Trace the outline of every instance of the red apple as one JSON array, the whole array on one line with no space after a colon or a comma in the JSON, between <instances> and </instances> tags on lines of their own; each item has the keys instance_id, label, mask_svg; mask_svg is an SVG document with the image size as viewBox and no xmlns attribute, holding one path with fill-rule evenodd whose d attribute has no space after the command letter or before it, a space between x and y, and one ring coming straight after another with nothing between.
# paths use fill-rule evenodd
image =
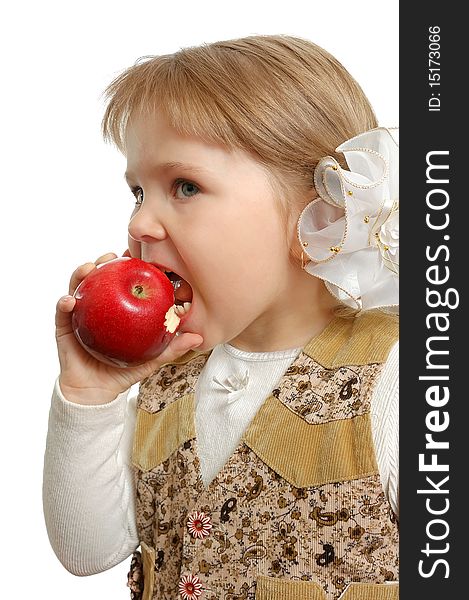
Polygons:
<instances>
[{"instance_id":1,"label":"red apple","mask_svg":"<svg viewBox=\"0 0 469 600\"><path fill-rule=\"evenodd\" d=\"M174 287L168 277L154 265L136 258L121 257L100 265L83 280L75 291L76 304L72 314L72 328L79 342L92 356L105 363L120 367L134 366L148 361L159 355L166 347L175 334L179 323L179 318L174 311Z\"/></svg>"}]
</instances>

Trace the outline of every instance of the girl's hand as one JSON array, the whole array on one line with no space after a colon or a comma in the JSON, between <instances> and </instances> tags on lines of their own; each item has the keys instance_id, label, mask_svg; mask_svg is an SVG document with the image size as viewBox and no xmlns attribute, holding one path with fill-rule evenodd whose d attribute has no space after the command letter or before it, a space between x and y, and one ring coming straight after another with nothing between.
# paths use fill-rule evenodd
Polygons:
<instances>
[{"instance_id":1,"label":"girl's hand","mask_svg":"<svg viewBox=\"0 0 469 600\"><path fill-rule=\"evenodd\" d=\"M81 404L104 404L113 400L117 395L151 374L163 364L171 361L184 354L191 349L195 348L203 342L203 338L199 334L184 333L173 338L168 346L161 355L151 361L135 367L120 368L107 365L94 358L79 344L72 330L71 317L76 300L72 296L81 281L100 264L117 258L117 254L109 253L100 257L94 262L85 263L76 269L71 276L69 288L69 295L61 297L57 303L55 320L56 330L56 339L60 365L61 370L59 380L61 390L67 400ZM123 256L130 256L127 249Z\"/></svg>"}]
</instances>

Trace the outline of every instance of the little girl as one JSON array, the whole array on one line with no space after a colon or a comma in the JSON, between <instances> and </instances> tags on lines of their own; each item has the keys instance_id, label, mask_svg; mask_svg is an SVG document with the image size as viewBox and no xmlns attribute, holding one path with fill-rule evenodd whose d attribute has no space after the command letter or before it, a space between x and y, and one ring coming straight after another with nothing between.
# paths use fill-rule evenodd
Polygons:
<instances>
[{"instance_id":1,"label":"little girl","mask_svg":"<svg viewBox=\"0 0 469 600\"><path fill-rule=\"evenodd\" d=\"M78 268L71 277L69 293L57 302L57 340L61 371L52 398L44 471L44 512L51 545L66 569L80 576L107 570L133 554L128 580L132 598L176 600L295 599L398 599L397 449L398 161L397 132L377 127L376 117L358 84L335 58L311 42L288 36L254 36L179 50L176 54L143 59L114 80L107 89L107 107L103 121L104 139L112 140L127 158L126 178L135 199L126 253L172 272L182 319L179 333L160 357L142 366L120 369L98 362L78 345L71 330L72 294L81 280L99 264L117 256L111 253ZM139 382L139 397L127 400L129 388Z\"/></svg>"}]
</instances>

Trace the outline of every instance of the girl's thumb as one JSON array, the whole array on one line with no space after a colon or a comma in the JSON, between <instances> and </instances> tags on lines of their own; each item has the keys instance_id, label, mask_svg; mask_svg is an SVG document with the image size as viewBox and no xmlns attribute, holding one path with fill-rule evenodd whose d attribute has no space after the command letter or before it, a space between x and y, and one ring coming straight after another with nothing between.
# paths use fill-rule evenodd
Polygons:
<instances>
[{"instance_id":1,"label":"girl's thumb","mask_svg":"<svg viewBox=\"0 0 469 600\"><path fill-rule=\"evenodd\" d=\"M184 334L177 335L173 338L168 346L164 351L156 360L161 364L170 362L182 356L190 350L195 349L203 343L203 339L201 335L190 333L182 333Z\"/></svg>"}]
</instances>

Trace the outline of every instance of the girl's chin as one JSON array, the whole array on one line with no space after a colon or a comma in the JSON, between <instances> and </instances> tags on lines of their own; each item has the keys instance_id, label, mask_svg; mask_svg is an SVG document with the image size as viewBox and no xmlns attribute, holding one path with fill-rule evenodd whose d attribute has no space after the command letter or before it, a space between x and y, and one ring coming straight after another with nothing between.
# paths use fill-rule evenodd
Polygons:
<instances>
[{"instance_id":1,"label":"girl's chin","mask_svg":"<svg viewBox=\"0 0 469 600\"><path fill-rule=\"evenodd\" d=\"M200 304L193 297L190 310L182 318L178 330L179 333L191 333L200 335L203 339L202 344L193 350L197 352L207 352L213 350L214 347L227 341L220 330L213 330L208 324L214 321L208 317L206 312L202 310L202 314L200 314Z\"/></svg>"}]
</instances>

